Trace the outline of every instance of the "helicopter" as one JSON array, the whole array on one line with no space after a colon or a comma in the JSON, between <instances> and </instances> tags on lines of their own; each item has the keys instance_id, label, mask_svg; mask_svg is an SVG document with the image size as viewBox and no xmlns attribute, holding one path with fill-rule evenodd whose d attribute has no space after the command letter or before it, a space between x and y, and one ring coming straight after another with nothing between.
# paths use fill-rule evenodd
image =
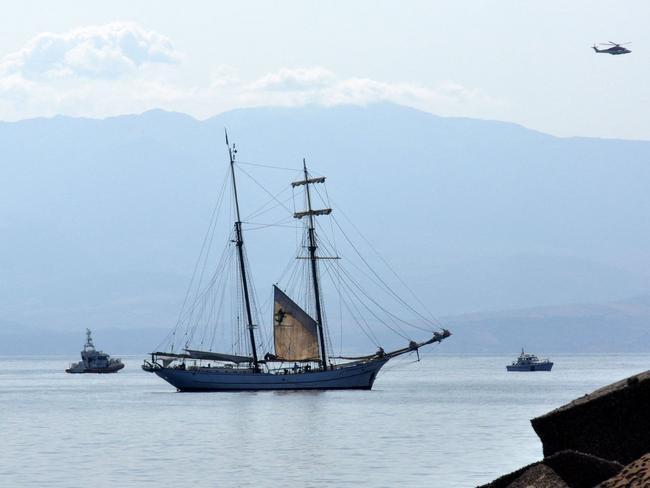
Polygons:
<instances>
[{"instance_id":1,"label":"helicopter","mask_svg":"<svg viewBox=\"0 0 650 488\"><path fill-rule=\"evenodd\" d=\"M603 49L599 49L596 44L592 46L592 47L596 53L604 53L614 55L619 55L631 53L630 50L621 46L627 45L632 43L628 42L619 44L612 41L608 41L607 43L600 43L599 46L611 46Z\"/></svg>"}]
</instances>

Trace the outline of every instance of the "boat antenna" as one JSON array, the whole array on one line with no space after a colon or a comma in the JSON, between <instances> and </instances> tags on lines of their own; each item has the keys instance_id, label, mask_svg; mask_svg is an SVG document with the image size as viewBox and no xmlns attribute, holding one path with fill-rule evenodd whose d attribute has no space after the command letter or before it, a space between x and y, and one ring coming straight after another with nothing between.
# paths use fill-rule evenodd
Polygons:
<instances>
[{"instance_id":1,"label":"boat antenna","mask_svg":"<svg viewBox=\"0 0 650 488\"><path fill-rule=\"evenodd\" d=\"M317 246L315 233L314 216L321 215L327 215L331 213L331 209L313 210L311 202L310 189L309 185L315 183L323 183L326 177L309 178L309 174L306 165L306 161L303 157L303 162L304 180L291 183L293 187L305 185L308 209L306 212L298 212L294 214L294 218L301 218L308 215L309 221L308 233L309 245L308 247L311 266L313 287L317 317L316 318L319 335L321 359L323 371L328 369L327 357L324 336L324 332L318 275L317 262L318 258L316 254Z\"/></svg>"},{"instance_id":2,"label":"boat antenna","mask_svg":"<svg viewBox=\"0 0 650 488\"><path fill-rule=\"evenodd\" d=\"M235 144L229 145L227 130L224 128L226 144L228 148L232 181L235 204L236 215L235 228L236 239L235 241L238 253L242 289L246 312L247 324L252 352L254 368L258 372L259 366L252 316L244 254L244 244L237 189L236 182L236 178L234 168L237 150Z\"/></svg>"},{"instance_id":3,"label":"boat antenna","mask_svg":"<svg viewBox=\"0 0 650 488\"><path fill-rule=\"evenodd\" d=\"M84 350L89 349L94 349L94 346L91 335L91 330L88 328L86 328L86 334L87 340L86 338L86 343L84 346Z\"/></svg>"}]
</instances>

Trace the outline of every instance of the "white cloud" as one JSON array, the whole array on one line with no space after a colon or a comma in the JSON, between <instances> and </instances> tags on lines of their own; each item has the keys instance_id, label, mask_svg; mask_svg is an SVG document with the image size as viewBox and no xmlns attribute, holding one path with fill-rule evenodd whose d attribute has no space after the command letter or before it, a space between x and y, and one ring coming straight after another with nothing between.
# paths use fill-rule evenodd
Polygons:
<instances>
[{"instance_id":1,"label":"white cloud","mask_svg":"<svg viewBox=\"0 0 650 488\"><path fill-rule=\"evenodd\" d=\"M293 68L295 69L284 68L272 73L266 74L250 85L250 90L263 90L294 91L309 90L330 85L336 78L332 72L322 67L312 67L308 68Z\"/></svg>"},{"instance_id":2,"label":"white cloud","mask_svg":"<svg viewBox=\"0 0 650 488\"><path fill-rule=\"evenodd\" d=\"M210 87L215 88L234 85L241 82L237 68L229 65L220 65L212 70L210 78Z\"/></svg>"},{"instance_id":3,"label":"white cloud","mask_svg":"<svg viewBox=\"0 0 650 488\"><path fill-rule=\"evenodd\" d=\"M364 104L382 101L388 101L408 105L433 108L437 106L442 110L454 107L459 107L473 103L488 104L495 102L477 90L468 89L456 83L446 82L430 87L415 83L403 82L390 83L364 78L351 78L342 81L324 94L325 103L332 104L349 103Z\"/></svg>"},{"instance_id":4,"label":"white cloud","mask_svg":"<svg viewBox=\"0 0 650 488\"><path fill-rule=\"evenodd\" d=\"M182 111L200 118L234 108L268 105L285 106L359 104L387 101L406 105L444 115L480 115L500 104L480 91L449 82L431 86L403 81L385 81L364 77L344 77L322 66L284 67L251 79L243 79L236 67L221 64L212 69L207 77L190 86L183 82L183 66L179 63L180 55L173 47L170 40L157 32L146 30L132 22L115 22L106 25L83 27L59 34L45 33L38 35L17 52L5 56L0 62L0 120L13 120L37 116L65 115L99 117L136 112L154 108Z\"/></svg>"},{"instance_id":5,"label":"white cloud","mask_svg":"<svg viewBox=\"0 0 650 488\"><path fill-rule=\"evenodd\" d=\"M105 25L84 27L60 34L54 33L43 33L30 40L20 51L7 55L0 63L0 73L9 74L17 74L29 80L41 80L74 77L97 79L106 78L116 78L134 73L140 67L148 63L176 63L180 56L174 49L169 39L153 31L148 31L131 22L114 22Z\"/></svg>"},{"instance_id":6,"label":"white cloud","mask_svg":"<svg viewBox=\"0 0 650 488\"><path fill-rule=\"evenodd\" d=\"M476 89L469 89L453 82L444 82L434 86L426 86L421 84L406 82L391 82L355 77L344 78L336 76L333 72L321 67L292 69L286 68L264 75L254 82L241 86L239 94L242 102L254 104L269 104L295 106L311 103L327 106L346 104L366 105L372 103L387 101L411 106L439 113L452 113L456 110L466 109L474 105L494 105L500 103Z\"/></svg>"}]
</instances>

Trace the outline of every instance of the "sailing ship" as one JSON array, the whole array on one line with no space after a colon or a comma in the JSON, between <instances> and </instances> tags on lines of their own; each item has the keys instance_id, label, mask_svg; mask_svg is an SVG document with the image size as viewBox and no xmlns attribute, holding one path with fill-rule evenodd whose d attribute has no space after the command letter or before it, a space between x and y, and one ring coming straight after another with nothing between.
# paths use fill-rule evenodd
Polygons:
<instances>
[{"instance_id":1,"label":"sailing ship","mask_svg":"<svg viewBox=\"0 0 650 488\"><path fill-rule=\"evenodd\" d=\"M381 346L372 354L361 356L334 356L328 353L319 268L319 260L339 258L319 255L316 227L316 217L330 215L332 208L313 209L313 186L323 184L326 177L310 175L304 158L300 180L291 182L291 188L304 190L306 210L293 212L293 218L306 223L305 246L308 255L297 257L309 265L307 270L309 302L313 310L310 314L278 286L273 286L273 351L260 357L253 310L254 306L247 259L244 246L244 237L235 168L237 150L235 145L230 145L226 131L226 144L229 156L229 177L232 184L234 231L229 243L236 248L236 260L238 296L242 298L241 311L245 319L245 335L249 345L247 354L222 353L191 347L188 342L181 350L174 350L174 344L166 351L153 352L142 366L144 370L155 374L182 392L213 391L371 389L379 371L391 359L410 353L416 353L419 361L419 348L442 341L452 334L442 327L434 331L430 337L422 341L409 340L405 347L386 352Z\"/></svg>"},{"instance_id":2,"label":"sailing ship","mask_svg":"<svg viewBox=\"0 0 650 488\"><path fill-rule=\"evenodd\" d=\"M124 364L118 358L111 358L109 354L96 350L91 335L91 330L86 328L86 342L81 353L82 361L73 364L65 370L68 373L115 373L124 368Z\"/></svg>"}]
</instances>

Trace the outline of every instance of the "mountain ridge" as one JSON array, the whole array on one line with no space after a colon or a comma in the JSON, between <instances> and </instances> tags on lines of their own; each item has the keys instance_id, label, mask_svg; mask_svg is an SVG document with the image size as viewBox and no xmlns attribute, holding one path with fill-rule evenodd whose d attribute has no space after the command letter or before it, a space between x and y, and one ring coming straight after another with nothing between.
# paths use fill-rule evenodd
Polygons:
<instances>
[{"instance_id":1,"label":"mountain ridge","mask_svg":"<svg viewBox=\"0 0 650 488\"><path fill-rule=\"evenodd\" d=\"M644 185L650 177L650 142L611 139L559 138L510 123L443 117L390 104L367 106L238 109L200 121L183 114L157 111L106 119L58 118L0 123L0 154L3 162L0 183L0 229L4 237L0 244L0 319L62 329L84 326L172 327L227 167L222 128L226 127L239 148L239 160L298 168L303 155L316 173L327 174L332 201L363 229L365 235L438 316L555 304L605 301L649 293L650 230L639 224L650 211L650 197ZM254 237L249 247L261 283L273 283L278 253ZM294 175L262 169L255 176L272 187L289 182ZM249 211L264 199L255 185L243 178L244 205ZM124 294L105 295L122 282Z\"/></svg>"},{"instance_id":2,"label":"mountain ridge","mask_svg":"<svg viewBox=\"0 0 650 488\"><path fill-rule=\"evenodd\" d=\"M436 353L515 354L522 346L543 354L566 353L593 353L650 352L650 295L606 303L585 303L511 310L490 311L442 317L438 320L442 326L450 328L453 334ZM67 354L76 355L83 338L83 327L73 330L50 329L0 321L0 356ZM152 327L131 329L117 326L92 328L102 348L122 354L148 354L167 334L169 329ZM368 348L352 325L346 336L346 353L368 353ZM389 343L393 338L383 335Z\"/></svg>"}]
</instances>

